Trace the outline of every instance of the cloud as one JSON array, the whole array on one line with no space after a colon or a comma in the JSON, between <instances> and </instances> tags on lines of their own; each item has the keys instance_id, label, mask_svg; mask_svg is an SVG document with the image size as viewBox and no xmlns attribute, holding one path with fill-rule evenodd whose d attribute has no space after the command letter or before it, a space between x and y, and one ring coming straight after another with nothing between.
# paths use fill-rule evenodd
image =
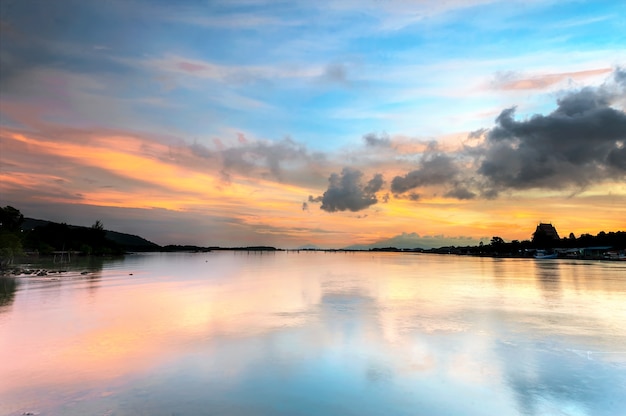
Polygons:
<instances>
[{"instance_id":1,"label":"cloud","mask_svg":"<svg viewBox=\"0 0 626 416\"><path fill-rule=\"evenodd\" d=\"M325 69L321 79L324 81L333 84L346 85L349 83L347 75L347 70L344 64L329 64Z\"/></svg>"},{"instance_id":2,"label":"cloud","mask_svg":"<svg viewBox=\"0 0 626 416\"><path fill-rule=\"evenodd\" d=\"M288 79L314 79L322 74L326 77L334 77L334 82L346 74L342 66L331 66L324 69L318 65L308 65L304 66L290 65L229 65L196 58L186 57L173 54L166 54L160 57L148 59L119 59L119 61L128 65L142 67L168 74L179 75L208 80L235 85L248 85L269 80Z\"/></svg>"},{"instance_id":3,"label":"cloud","mask_svg":"<svg viewBox=\"0 0 626 416\"><path fill-rule=\"evenodd\" d=\"M202 158L209 159L215 158L215 153L213 152L207 147L200 143L196 141L193 142L193 143L189 145L189 148L194 155ZM218 146L220 145L216 143L217 147Z\"/></svg>"},{"instance_id":4,"label":"cloud","mask_svg":"<svg viewBox=\"0 0 626 416\"><path fill-rule=\"evenodd\" d=\"M369 181L365 184L362 183L363 172L349 167L345 167L340 174L332 173L329 178L329 186L326 192L322 196L314 197L309 195L309 202L322 202L321 209L328 212L344 211L348 210L354 212L362 210L378 202L376 194L382 187L384 183L383 178L381 174L377 174Z\"/></svg>"},{"instance_id":5,"label":"cloud","mask_svg":"<svg viewBox=\"0 0 626 416\"><path fill-rule=\"evenodd\" d=\"M482 128L477 130L476 130L469 133L468 135L468 139L478 139L482 138L485 133L489 131L488 130L487 128Z\"/></svg>"},{"instance_id":6,"label":"cloud","mask_svg":"<svg viewBox=\"0 0 626 416\"><path fill-rule=\"evenodd\" d=\"M374 147L391 147L391 140L387 134L385 133L378 135L374 133L369 133L365 135L364 134L363 139L367 146Z\"/></svg>"},{"instance_id":7,"label":"cloud","mask_svg":"<svg viewBox=\"0 0 626 416\"><path fill-rule=\"evenodd\" d=\"M443 185L452 181L459 171L454 158L445 154L437 152L427 152L422 158L419 163L419 167L403 176L398 176L394 177L391 183L391 191L396 194L401 194L419 187L433 185Z\"/></svg>"},{"instance_id":8,"label":"cloud","mask_svg":"<svg viewBox=\"0 0 626 416\"><path fill-rule=\"evenodd\" d=\"M445 197L455 198L461 200L466 200L473 199L477 196L476 193L475 193L468 189L464 187L460 186L458 186L444 194Z\"/></svg>"},{"instance_id":9,"label":"cloud","mask_svg":"<svg viewBox=\"0 0 626 416\"><path fill-rule=\"evenodd\" d=\"M170 21L175 23L195 25L210 28L218 28L221 30L231 30L235 31L240 30L261 29L266 27L287 26L296 26L302 23L300 21L281 19L274 16L265 16L257 14L247 13L235 13L224 15L212 15L208 12L207 15L200 15L196 12L191 12L168 10L165 10L154 13L155 16L163 20Z\"/></svg>"},{"instance_id":10,"label":"cloud","mask_svg":"<svg viewBox=\"0 0 626 416\"><path fill-rule=\"evenodd\" d=\"M435 143L425 149L416 169L392 178L390 190L398 197L418 201L421 195L416 189L432 186L444 187L443 197L461 200L475 199L479 194L482 198L493 199L502 191L532 189L579 189L608 180L623 180L626 176L626 114L623 109L623 104L626 99L626 71L617 67L610 79L598 86L590 86L566 93L557 100L557 108L547 115L537 114L525 120L516 120L516 107L503 110L495 121L495 126L490 129L480 129L470 132L465 146L461 151L443 152ZM369 146L387 145L385 140L371 134L363 138ZM466 145L470 141L476 142L475 146Z\"/></svg>"},{"instance_id":11,"label":"cloud","mask_svg":"<svg viewBox=\"0 0 626 416\"><path fill-rule=\"evenodd\" d=\"M455 0L440 2L434 2L419 0L394 0L371 2L364 2L349 0L343 0L338 2L333 2L333 8L338 9L358 10L361 13L367 13L371 16L374 16L379 22L379 29L386 31L399 31L417 23L426 20L454 11L458 11L471 8L477 6L490 3L493 0Z\"/></svg>"},{"instance_id":12,"label":"cloud","mask_svg":"<svg viewBox=\"0 0 626 416\"><path fill-rule=\"evenodd\" d=\"M504 109L496 120L496 126L486 134L486 140L481 150L485 153L477 172L487 178L490 190L539 188L556 189L571 186L583 187L606 179L620 179L626 177L626 113L610 105L624 97L626 90L624 71L619 69L614 72L613 82L608 82L598 87L586 87L568 94L559 99L557 109L547 115L535 115L523 121L515 120L515 108Z\"/></svg>"},{"instance_id":13,"label":"cloud","mask_svg":"<svg viewBox=\"0 0 626 416\"><path fill-rule=\"evenodd\" d=\"M626 69L621 68L617 67L614 73L614 79L617 84L624 86L626 85Z\"/></svg>"},{"instance_id":14,"label":"cloud","mask_svg":"<svg viewBox=\"0 0 626 416\"><path fill-rule=\"evenodd\" d=\"M216 159L221 162L223 173L227 175L230 171L247 174L257 174L261 176L270 176L280 181L286 180L285 171L286 165L291 172L299 167L309 169L308 172L315 171L314 165L324 160L324 154L309 152L304 144L299 143L288 137L278 141L253 141L246 139L241 132L238 136L238 146L225 148L221 144L215 151L197 141L187 146L194 155L209 160Z\"/></svg>"},{"instance_id":15,"label":"cloud","mask_svg":"<svg viewBox=\"0 0 626 416\"><path fill-rule=\"evenodd\" d=\"M496 73L495 77L491 84L493 88L504 90L517 90L544 89L564 81L577 81L601 75L605 75L613 71L611 68L601 68L597 69L572 72L532 75L528 76L510 71Z\"/></svg>"}]
</instances>

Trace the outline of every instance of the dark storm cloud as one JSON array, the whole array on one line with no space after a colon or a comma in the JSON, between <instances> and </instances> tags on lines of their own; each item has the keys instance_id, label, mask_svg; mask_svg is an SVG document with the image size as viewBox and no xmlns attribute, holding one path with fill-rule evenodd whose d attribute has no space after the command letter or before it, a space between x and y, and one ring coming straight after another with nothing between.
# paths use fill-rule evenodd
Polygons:
<instances>
[{"instance_id":1,"label":"dark storm cloud","mask_svg":"<svg viewBox=\"0 0 626 416\"><path fill-rule=\"evenodd\" d=\"M496 126L487 133L483 148L484 156L477 171L488 180L490 187L495 189L560 188L568 186L582 186L609 178L617 179L626 177L626 113L610 106L614 102L624 98L626 78L623 70L619 69L614 72L614 82L597 87L587 87L567 95L559 100L557 109L548 115L535 115L526 120L515 121L515 108L504 109L496 120Z\"/></svg>"},{"instance_id":2,"label":"dark storm cloud","mask_svg":"<svg viewBox=\"0 0 626 416\"><path fill-rule=\"evenodd\" d=\"M376 174L368 183L364 188L364 193L367 194L373 194L379 191L382 187L384 183L383 179L382 174Z\"/></svg>"},{"instance_id":3,"label":"dark storm cloud","mask_svg":"<svg viewBox=\"0 0 626 416\"><path fill-rule=\"evenodd\" d=\"M570 187L581 189L588 185L606 180L620 180L626 177L626 113L616 105L626 101L626 71L618 67L614 72L610 80L597 87L587 87L564 95L557 102L557 109L546 115L538 114L524 120L516 120L515 108L504 109L497 118L493 128L475 130L468 135L468 139L485 139L482 143L473 147L467 146L462 153L446 154L431 146L422 157L417 168L401 176L395 176L391 182L391 192L402 197L418 188L435 185L447 187L444 196L463 200L475 198L479 194L485 198L495 198L500 191L532 188L559 189ZM474 161L473 169L464 161L471 157ZM376 135L365 141L378 144Z\"/></svg>"},{"instance_id":4,"label":"dark storm cloud","mask_svg":"<svg viewBox=\"0 0 626 416\"><path fill-rule=\"evenodd\" d=\"M618 148L612 149L608 155L607 160L610 165L622 170L626 171L626 146L622 145L622 148Z\"/></svg>"},{"instance_id":5,"label":"dark storm cloud","mask_svg":"<svg viewBox=\"0 0 626 416\"><path fill-rule=\"evenodd\" d=\"M470 190L464 187L456 187L444 194L444 196L461 200L467 200L472 199L476 197L476 194Z\"/></svg>"},{"instance_id":6,"label":"dark storm cloud","mask_svg":"<svg viewBox=\"0 0 626 416\"><path fill-rule=\"evenodd\" d=\"M376 135L375 133L369 133L365 135L364 134L363 139L367 146L376 147L391 147L391 141L387 134Z\"/></svg>"},{"instance_id":7,"label":"dark storm cloud","mask_svg":"<svg viewBox=\"0 0 626 416\"><path fill-rule=\"evenodd\" d=\"M391 183L391 191L396 194L401 194L416 188L424 186L446 184L452 181L459 171L455 163L454 158L440 153L427 153L421 158L418 168L410 172L403 176L398 176L394 177Z\"/></svg>"},{"instance_id":8,"label":"dark storm cloud","mask_svg":"<svg viewBox=\"0 0 626 416\"><path fill-rule=\"evenodd\" d=\"M346 166L342 171L340 175L335 173L331 174L329 178L329 186L326 192L321 196L316 197L310 196L308 202L321 202L322 204L320 208L328 212L344 211L348 210L354 212L362 210L378 202L376 194L382 187L384 182L381 174L377 174L369 181L365 184L362 183L363 172Z\"/></svg>"},{"instance_id":9,"label":"dark storm cloud","mask_svg":"<svg viewBox=\"0 0 626 416\"><path fill-rule=\"evenodd\" d=\"M622 87L626 86L626 69L622 68L617 68L614 72L614 76L615 82L621 85L622 85Z\"/></svg>"},{"instance_id":10,"label":"dark storm cloud","mask_svg":"<svg viewBox=\"0 0 626 416\"><path fill-rule=\"evenodd\" d=\"M481 129L476 130L469 133L468 136L469 139L475 139L480 138L489 130L485 128L481 128Z\"/></svg>"}]
</instances>

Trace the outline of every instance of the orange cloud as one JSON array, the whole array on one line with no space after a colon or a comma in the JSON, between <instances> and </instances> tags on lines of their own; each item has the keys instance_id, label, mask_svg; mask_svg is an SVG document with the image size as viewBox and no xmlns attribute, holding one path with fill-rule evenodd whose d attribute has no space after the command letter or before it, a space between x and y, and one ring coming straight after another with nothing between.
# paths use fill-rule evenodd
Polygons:
<instances>
[{"instance_id":1,"label":"orange cloud","mask_svg":"<svg viewBox=\"0 0 626 416\"><path fill-rule=\"evenodd\" d=\"M486 201L481 199L461 201L441 197L441 192L434 188L425 187L418 202L391 197L387 203L382 202L379 194L379 202L368 209L358 212L327 213L319 209L319 204L310 204L307 210L302 210L302 204L311 195L319 195L322 190L262 179L231 171L229 184L223 181L219 169L184 146L172 147L156 140L130 135L92 132L81 139L76 133L66 136L59 132L53 137L64 137L66 141L54 141L38 134L21 132L5 129L2 133L2 146L11 152L0 174L0 188L4 195L28 195L30 201L110 207L143 209L156 221L159 214L153 208L187 212L186 217L211 229L211 242L225 245L235 233L239 241L248 241L252 244L268 243L281 247L295 247L307 243L330 247L375 243L405 233L417 233L421 236L468 236L476 238L498 235L507 240L529 238L537 222L552 221L563 235L626 229L623 208L626 204L626 188L619 184L609 184L589 189L573 198L542 192L522 192L495 200ZM374 169L384 173L387 183L411 161L391 163L382 159ZM453 148L458 137L450 137L447 146ZM580 223L580 212L585 212L586 222Z\"/></svg>"}]
</instances>

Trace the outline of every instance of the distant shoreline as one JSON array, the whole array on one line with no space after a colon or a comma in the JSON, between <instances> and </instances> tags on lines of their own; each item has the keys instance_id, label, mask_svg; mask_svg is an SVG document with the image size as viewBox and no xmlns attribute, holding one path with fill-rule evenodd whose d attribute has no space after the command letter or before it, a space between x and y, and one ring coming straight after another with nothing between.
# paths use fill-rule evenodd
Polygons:
<instances>
[{"instance_id":1,"label":"distant shoreline","mask_svg":"<svg viewBox=\"0 0 626 416\"><path fill-rule=\"evenodd\" d=\"M67 273L78 265L95 260L104 260L149 253L185 253L196 254L226 251L252 253L257 254L281 252L290 253L317 253L381 253L449 255L494 258L505 258L528 259L538 261L546 261L534 257L536 250L531 250L521 253L504 253L468 252L474 247L466 248L447 247L428 249L404 249L391 247L385 248L376 248L364 250L358 249L323 249L319 248L291 249L285 249L266 246L236 247L212 247L180 246L178 250L160 250L129 252L119 255L106 256L81 254L79 251L47 254L26 253L14 259L12 264L4 265L0 271L0 276L9 277L45 277L49 280ZM612 261L626 261L626 250L607 250L606 251L588 255L581 254L577 256L567 255L559 256L553 260L589 260ZM90 267L85 267L83 271L72 270L71 274L90 275L95 271ZM37 267L37 263L48 267ZM62 255L69 255L64 260Z\"/></svg>"}]
</instances>

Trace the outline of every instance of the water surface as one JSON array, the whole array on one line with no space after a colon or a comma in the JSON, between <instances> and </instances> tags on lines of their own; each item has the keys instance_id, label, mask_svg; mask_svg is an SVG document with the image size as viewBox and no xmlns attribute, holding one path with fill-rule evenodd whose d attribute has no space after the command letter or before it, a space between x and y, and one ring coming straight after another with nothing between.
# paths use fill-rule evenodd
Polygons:
<instances>
[{"instance_id":1,"label":"water surface","mask_svg":"<svg viewBox=\"0 0 626 416\"><path fill-rule=\"evenodd\" d=\"M614 262L483 258L391 253L356 253L284 252L272 253L214 252L197 254L145 254L97 264L69 265L67 272L51 278L1 278L0 287L0 414L81 415L609 415L626 414L626 265Z\"/></svg>"}]
</instances>

